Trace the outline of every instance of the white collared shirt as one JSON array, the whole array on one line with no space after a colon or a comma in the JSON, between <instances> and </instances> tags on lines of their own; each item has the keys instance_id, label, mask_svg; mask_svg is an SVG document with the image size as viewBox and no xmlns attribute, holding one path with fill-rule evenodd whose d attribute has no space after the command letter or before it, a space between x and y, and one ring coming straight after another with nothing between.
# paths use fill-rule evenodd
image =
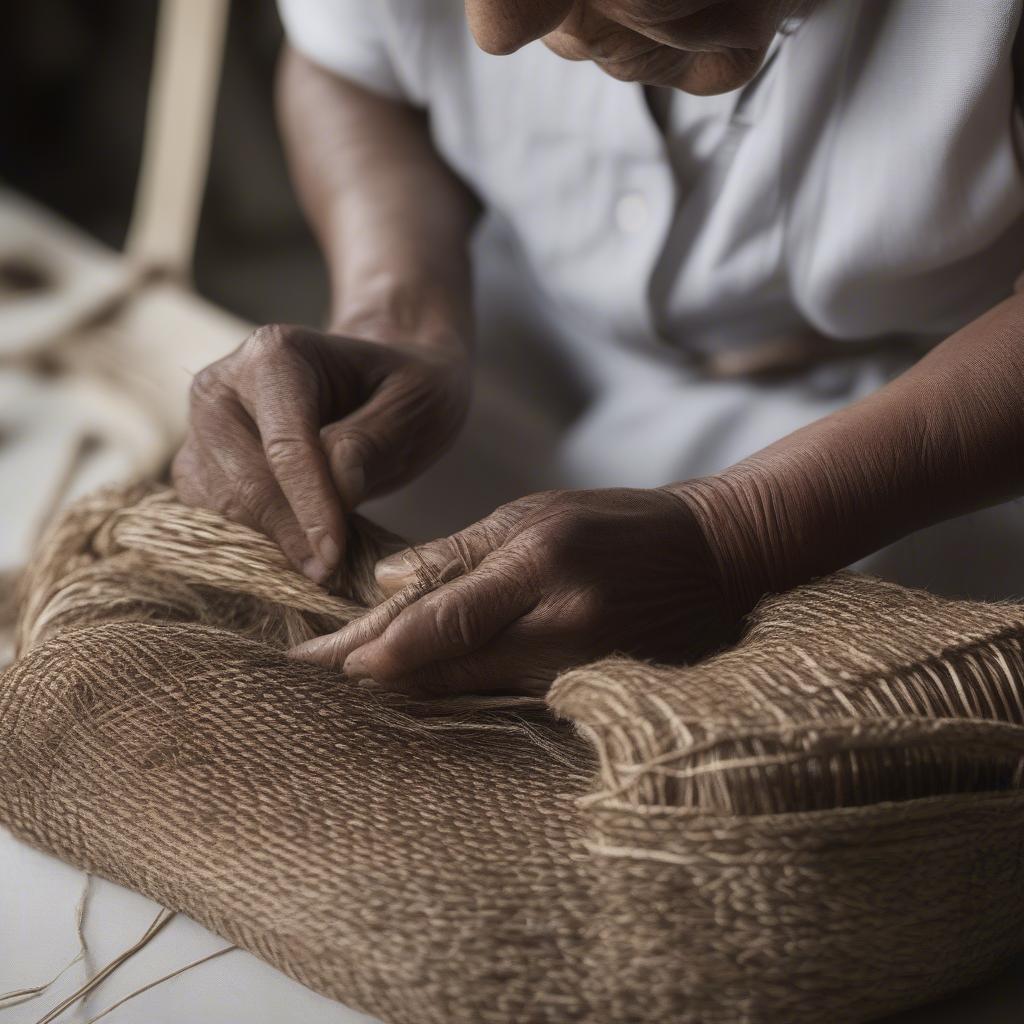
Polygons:
<instances>
[{"instance_id":1,"label":"white collared shirt","mask_svg":"<svg viewBox=\"0 0 1024 1024\"><path fill-rule=\"evenodd\" d=\"M566 62L537 42L506 58L483 54L472 42L459 0L279 0L291 43L318 63L373 89L427 108L440 153L512 227L538 280L574 331L632 346L666 345L685 350L735 344L809 328L835 339L946 335L1006 296L1024 265L1024 170L1021 163L1021 123L1016 109L1013 50L1023 0L824 0L792 35L778 39L769 64L749 88L717 98L674 95L667 138L653 120L641 87L613 80L592 64Z\"/></svg>"}]
</instances>

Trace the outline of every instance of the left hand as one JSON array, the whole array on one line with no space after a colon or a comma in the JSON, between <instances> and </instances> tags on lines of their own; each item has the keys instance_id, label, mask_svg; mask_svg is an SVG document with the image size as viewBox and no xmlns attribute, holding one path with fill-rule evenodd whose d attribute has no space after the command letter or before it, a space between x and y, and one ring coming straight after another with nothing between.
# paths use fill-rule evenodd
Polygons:
<instances>
[{"instance_id":1,"label":"left hand","mask_svg":"<svg viewBox=\"0 0 1024 1024\"><path fill-rule=\"evenodd\" d=\"M350 679L370 679L388 688L430 695L483 691L543 695L554 677L565 669L617 652L669 662L689 661L723 641L730 627L709 542L687 504L667 489L605 489L538 493L511 503L455 535L386 558L376 565L377 582L393 594L426 577L447 580L413 601L396 598L334 634L309 641L290 652L295 658L343 670Z\"/></svg>"}]
</instances>

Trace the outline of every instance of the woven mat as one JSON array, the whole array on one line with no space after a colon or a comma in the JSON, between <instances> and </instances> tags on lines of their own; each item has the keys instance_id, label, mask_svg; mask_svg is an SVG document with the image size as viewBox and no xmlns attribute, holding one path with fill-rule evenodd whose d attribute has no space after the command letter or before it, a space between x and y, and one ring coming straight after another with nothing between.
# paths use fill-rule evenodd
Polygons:
<instances>
[{"instance_id":1,"label":"woven mat","mask_svg":"<svg viewBox=\"0 0 1024 1024\"><path fill-rule=\"evenodd\" d=\"M182 911L324 994L394 1022L615 1022L860 1021L920 1003L990 975L1022 948L1024 833L1024 607L946 601L846 573L761 604L737 648L682 670L617 658L565 673L544 702L521 698L420 702L363 690L330 673L283 657L291 642L349 621L377 600L370 567L390 539L358 520L348 568L330 595L293 573L270 542L213 514L181 507L169 492L141 488L87 498L63 516L43 542L23 584L18 661L0 679L0 821L31 843Z\"/></svg>"}]
</instances>

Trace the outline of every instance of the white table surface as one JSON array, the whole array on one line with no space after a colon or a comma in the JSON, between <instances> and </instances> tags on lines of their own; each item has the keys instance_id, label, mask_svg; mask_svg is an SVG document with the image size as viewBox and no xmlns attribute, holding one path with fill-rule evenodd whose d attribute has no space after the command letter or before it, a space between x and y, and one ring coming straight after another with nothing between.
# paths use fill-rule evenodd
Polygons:
<instances>
[{"instance_id":1,"label":"white table surface","mask_svg":"<svg viewBox=\"0 0 1024 1024\"><path fill-rule=\"evenodd\" d=\"M103 1019L114 1024L281 1024L373 1024L371 1019L309 990L246 952L234 950L136 997ZM51 979L79 950L74 918L85 875L13 838L7 830L0 828L0 993L35 985ZM143 935L161 908L154 901L95 877L90 884L84 928L90 955L67 972L52 988L36 999L0 1010L0 1024L32 1024ZM147 945L109 977L81 1005L59 1017L60 1024L81 1024L126 994L227 944L224 940L179 914Z\"/></svg>"},{"instance_id":2,"label":"white table surface","mask_svg":"<svg viewBox=\"0 0 1024 1024\"><path fill-rule=\"evenodd\" d=\"M372 1019L316 994L247 953L237 949L142 994L103 1019L114 1024L280 1024L374 1024ZM47 981L76 954L78 944L75 932L75 912L85 875L14 839L5 829L0 828L0 993ZM32 1024L142 935L161 908L148 899L104 880L92 879L85 925L90 954L41 997L0 1012L0 1024ZM224 940L179 914L154 940L101 984L82 1005L62 1016L59 1021L81 1024L124 995L225 945ZM936 1004L888 1018L885 1024L1020 1024L1024 1019L1024 956L994 981Z\"/></svg>"}]
</instances>

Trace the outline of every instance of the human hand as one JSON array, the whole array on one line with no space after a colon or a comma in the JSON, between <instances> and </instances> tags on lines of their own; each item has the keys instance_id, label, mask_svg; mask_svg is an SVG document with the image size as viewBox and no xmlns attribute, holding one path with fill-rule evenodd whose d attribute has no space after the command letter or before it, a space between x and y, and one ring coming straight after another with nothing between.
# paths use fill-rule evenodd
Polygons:
<instances>
[{"instance_id":1,"label":"human hand","mask_svg":"<svg viewBox=\"0 0 1024 1024\"><path fill-rule=\"evenodd\" d=\"M379 343L287 325L274 325L258 328L235 352L198 373L192 386L190 430L171 467L179 497L186 503L215 509L233 520L263 531L278 543L293 564L316 582L323 583L340 563L345 543L344 515L363 500L402 485L426 468L451 442L464 419L469 397L469 372L466 356L414 347Z\"/></svg>"},{"instance_id":2,"label":"human hand","mask_svg":"<svg viewBox=\"0 0 1024 1024\"><path fill-rule=\"evenodd\" d=\"M721 596L714 559L703 530L687 504L669 490L612 489L542 492L511 503L457 534L386 558L377 565L377 582L394 596L378 609L334 634L309 641L290 652L293 657L345 671L351 679L369 678L386 687L426 694L449 694L479 690L543 694L556 674L569 667L617 652L669 662L688 661L722 643L735 623ZM441 584L422 594L432 582Z\"/></svg>"}]
</instances>

